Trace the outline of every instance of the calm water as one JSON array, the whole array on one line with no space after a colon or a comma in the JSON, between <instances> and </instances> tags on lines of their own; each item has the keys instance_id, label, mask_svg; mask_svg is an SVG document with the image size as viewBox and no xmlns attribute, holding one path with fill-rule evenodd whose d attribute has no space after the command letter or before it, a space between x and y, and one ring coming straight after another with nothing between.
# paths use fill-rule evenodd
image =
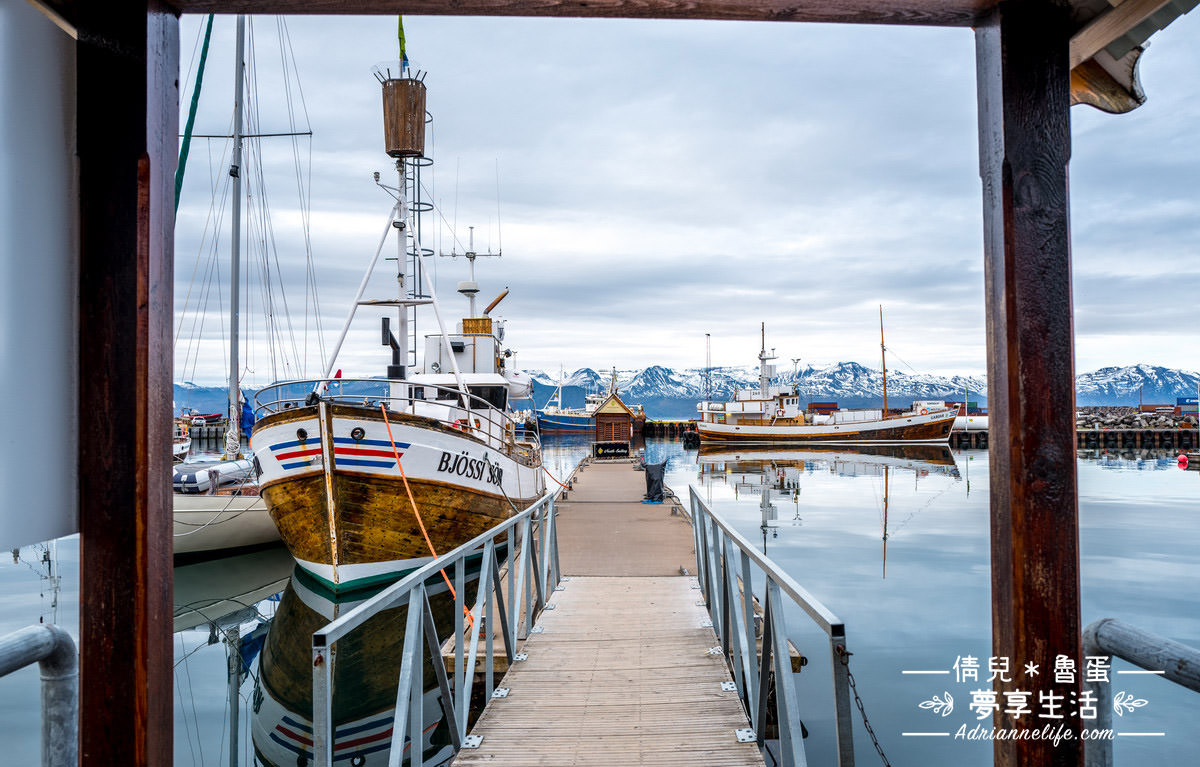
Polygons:
<instances>
[{"instance_id":1,"label":"calm water","mask_svg":"<svg viewBox=\"0 0 1200 767\"><path fill-rule=\"evenodd\" d=\"M985 450L886 460L877 456L801 453L745 454L684 451L677 442L651 441L646 445L647 459L668 462L667 484L686 501L689 485L845 622L855 678L871 721L892 764L985 765L991 762L991 744L901 736L906 731L954 730L977 721L967 707L973 685L944 677L901 675L904 669L950 669L958 656L990 656L988 462ZM265 742L261 723L296 701L288 677L309 673L307 657L294 662L289 651L333 610L299 583L287 583L293 567L283 550L176 568L175 758L177 764L227 764L229 718L226 629L238 627L248 671L239 688L240 763L254 764L254 741ZM1084 623L1113 616L1190 645L1200 646L1197 585L1200 574L1199 473L1179 471L1171 461L1084 453L1079 463ZM73 536L48 545L23 548L0 564L0 634L43 620L57 622L78 636L78 541ZM1200 698L1158 678L1119 677L1115 686L1149 702L1113 727L1165 733L1163 737L1117 738L1115 749L1117 764L1194 763L1200 746ZM811 661L798 680L812 764L832 764L828 650L824 636L797 611L789 614L790 635ZM0 728L9 764L38 761L37 669L27 669L0 682ZM588 450L586 437L547 437L546 464L562 479ZM365 671L354 683L354 702L367 707L383 682ZM955 712L944 719L917 704L949 691L957 702ZM856 753L861 764L874 764L876 758L855 711ZM437 753L442 736L433 728L426 750ZM278 742L272 754L288 754ZM887 537L884 553L885 496Z\"/></svg>"}]
</instances>

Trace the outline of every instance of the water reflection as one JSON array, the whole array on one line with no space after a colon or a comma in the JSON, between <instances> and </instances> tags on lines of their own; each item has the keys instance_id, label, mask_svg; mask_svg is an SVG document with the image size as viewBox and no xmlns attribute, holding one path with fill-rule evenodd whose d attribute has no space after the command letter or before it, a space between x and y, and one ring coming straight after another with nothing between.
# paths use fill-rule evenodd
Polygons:
<instances>
[{"instance_id":1,"label":"water reflection","mask_svg":"<svg viewBox=\"0 0 1200 767\"><path fill-rule=\"evenodd\" d=\"M714 486L732 490L734 501L740 501L749 496L758 499L763 552L767 552L768 540L778 539L780 527L800 527L803 523L801 496L806 477L818 474L849 478L878 478L882 483L881 489L883 574L885 578L891 482L910 472L918 481L934 474L961 480L954 454L943 445L889 445L850 447L806 447L802 449L778 447L738 448L702 445L697 454L700 483L707 489L711 501Z\"/></svg>"},{"instance_id":2,"label":"water reflection","mask_svg":"<svg viewBox=\"0 0 1200 767\"><path fill-rule=\"evenodd\" d=\"M255 757L264 765L307 764L312 758L313 678L311 640L312 634L379 592L371 591L337 597L308 580L298 568L283 594L261 656L260 673L252 695L253 714L251 728ZM382 611L338 642L332 654L332 720L334 728L334 760L356 766L387 765L390 753L407 611L407 605ZM427 657L424 672L425 686L423 759L429 764L442 764L452 756L448 727L441 717L440 693L431 662ZM440 579L430 583L429 599L440 637L453 632L453 599ZM412 744L406 739L404 746L405 759Z\"/></svg>"}]
</instances>

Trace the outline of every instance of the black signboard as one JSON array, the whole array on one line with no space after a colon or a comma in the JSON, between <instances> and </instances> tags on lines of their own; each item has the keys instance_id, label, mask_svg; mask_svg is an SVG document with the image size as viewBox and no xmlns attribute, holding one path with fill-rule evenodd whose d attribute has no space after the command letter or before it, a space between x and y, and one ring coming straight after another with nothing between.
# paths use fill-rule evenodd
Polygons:
<instances>
[{"instance_id":1,"label":"black signboard","mask_svg":"<svg viewBox=\"0 0 1200 767\"><path fill-rule=\"evenodd\" d=\"M630 443L626 441L611 441L609 442L597 442L593 443L593 447L592 454L594 458L625 458L630 456Z\"/></svg>"}]
</instances>

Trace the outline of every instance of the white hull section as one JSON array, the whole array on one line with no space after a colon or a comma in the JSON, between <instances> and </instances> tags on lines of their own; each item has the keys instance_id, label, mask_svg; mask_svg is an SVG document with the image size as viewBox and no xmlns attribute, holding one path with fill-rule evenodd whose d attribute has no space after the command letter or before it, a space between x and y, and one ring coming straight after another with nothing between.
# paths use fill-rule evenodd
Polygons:
<instances>
[{"instance_id":1,"label":"white hull section","mask_svg":"<svg viewBox=\"0 0 1200 767\"><path fill-rule=\"evenodd\" d=\"M250 496L173 495L174 554L214 552L271 543L279 540L279 534L261 498Z\"/></svg>"},{"instance_id":2,"label":"white hull section","mask_svg":"<svg viewBox=\"0 0 1200 767\"><path fill-rule=\"evenodd\" d=\"M252 451L260 469L259 485L265 487L281 480L321 474L328 463L335 471L401 481L402 475L410 481L419 480L456 485L482 494L511 499L515 503L520 499L535 499L545 493L545 479L541 467L524 465L503 452L483 444L467 435L423 427L400 421L391 422L390 429L381 421L333 415L332 420L332 450L322 449L318 420L278 424L256 430L252 438ZM303 430L310 436L302 442L297 437L297 430ZM360 429L361 437L350 436Z\"/></svg>"}]
</instances>

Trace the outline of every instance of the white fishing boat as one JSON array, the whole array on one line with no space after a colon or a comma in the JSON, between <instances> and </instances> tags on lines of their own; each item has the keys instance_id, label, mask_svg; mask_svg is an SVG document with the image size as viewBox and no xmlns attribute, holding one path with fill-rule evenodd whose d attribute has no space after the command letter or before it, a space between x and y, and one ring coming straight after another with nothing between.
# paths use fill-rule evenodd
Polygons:
<instances>
[{"instance_id":1,"label":"white fishing boat","mask_svg":"<svg viewBox=\"0 0 1200 767\"><path fill-rule=\"evenodd\" d=\"M389 215L384 238L372 259L322 379L279 383L258 391L252 445L262 495L283 539L301 567L325 587L336 592L367 587L396 578L467 541L529 505L546 491L539 440L518 431L519 421L509 410L509 401L530 395L531 379L510 367L511 352L504 347L505 322L490 315L507 291L476 313L475 251L467 250L470 278L457 287L468 300L468 314L452 332L447 332L421 242L417 174L424 164L425 85L399 65L377 73L383 88L389 153L395 160L400 183L386 189L397 200ZM383 342L393 350L385 379L342 379L330 376L358 305L398 308L398 332L393 336L389 317L383 317ZM397 298L363 301L363 294L390 233L398 233ZM423 364L414 374L416 355L408 340L414 336L417 306L433 308L440 332L426 336Z\"/></svg>"},{"instance_id":2,"label":"white fishing boat","mask_svg":"<svg viewBox=\"0 0 1200 767\"><path fill-rule=\"evenodd\" d=\"M883 409L842 409L826 415L806 411L795 388L771 385L776 368L768 363L777 358L766 351L764 323L759 358L759 387L757 391L738 392L733 400L728 402L703 401L698 403L699 417L697 428L701 443L802 443L825 444L896 443L946 443L958 412L941 401L915 401L907 412L891 414L887 408L886 360L884 366Z\"/></svg>"}]
</instances>

